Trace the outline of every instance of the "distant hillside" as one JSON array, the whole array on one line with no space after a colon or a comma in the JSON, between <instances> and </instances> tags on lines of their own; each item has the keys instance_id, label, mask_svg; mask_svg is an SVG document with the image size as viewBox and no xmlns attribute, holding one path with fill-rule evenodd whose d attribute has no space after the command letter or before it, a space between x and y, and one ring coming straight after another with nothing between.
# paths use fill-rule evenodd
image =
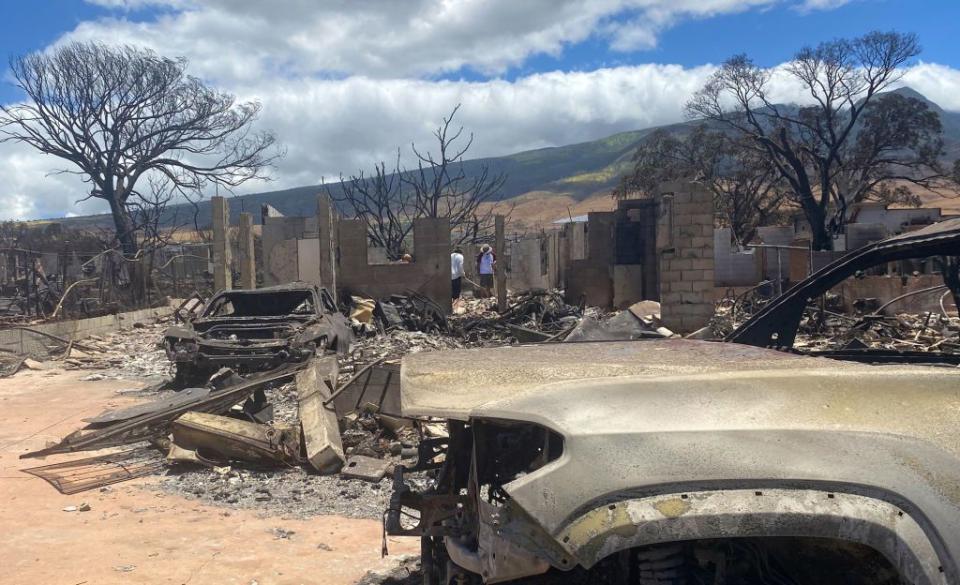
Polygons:
<instances>
[{"instance_id":1,"label":"distant hillside","mask_svg":"<svg viewBox=\"0 0 960 585\"><path fill-rule=\"evenodd\" d=\"M505 156L476 159L464 162L464 168L468 175L476 174L485 163L493 173L505 173L508 177L502 192L502 199L529 205L530 201L553 197L564 202L560 207L550 206L557 218L565 216L567 208L610 191L623 173L629 169L632 155L640 144L658 127L620 133L597 140L572 145L532 150ZM231 210L234 222L241 211L253 212L258 222L260 205L267 202L286 215L309 215L315 212L316 196L321 191L321 186L306 186L288 189L231 197ZM943 126L947 160L952 161L960 157L960 113L946 111L912 89L904 88L895 92L925 100L940 115ZM111 225L109 215L75 217L67 221L72 224ZM199 202L199 225L209 225L210 206L208 201ZM659 127L677 133L688 131L695 122L688 122ZM194 217L192 206L181 205L175 210L181 220Z\"/></svg>"}]
</instances>

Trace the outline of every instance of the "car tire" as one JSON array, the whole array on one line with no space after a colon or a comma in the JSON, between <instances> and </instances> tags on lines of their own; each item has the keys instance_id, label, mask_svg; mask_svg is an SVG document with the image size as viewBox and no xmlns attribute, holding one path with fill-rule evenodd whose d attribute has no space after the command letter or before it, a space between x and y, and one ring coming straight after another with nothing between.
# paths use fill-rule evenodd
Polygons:
<instances>
[{"instance_id":1,"label":"car tire","mask_svg":"<svg viewBox=\"0 0 960 585\"><path fill-rule=\"evenodd\" d=\"M683 547L679 545L649 547L636 552L637 585L687 585L689 581L688 560Z\"/></svg>"}]
</instances>

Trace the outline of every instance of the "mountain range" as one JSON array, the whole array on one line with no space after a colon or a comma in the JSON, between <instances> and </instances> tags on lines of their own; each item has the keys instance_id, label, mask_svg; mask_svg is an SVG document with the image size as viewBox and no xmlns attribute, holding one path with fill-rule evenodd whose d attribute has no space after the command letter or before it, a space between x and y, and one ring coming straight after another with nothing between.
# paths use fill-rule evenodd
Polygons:
<instances>
[{"instance_id":1,"label":"mountain range","mask_svg":"<svg viewBox=\"0 0 960 585\"><path fill-rule=\"evenodd\" d=\"M533 214L538 222L551 221L596 208L610 208L609 192L630 167L634 151L651 133L661 128L671 132L682 133L691 129L695 121L619 133L595 140L571 145L531 150L504 156L483 158L464 161L464 171L473 176L486 164L492 173L503 173L507 175L500 199L516 203L522 219L535 219L527 216ZM316 207L316 196L323 187L313 185L237 196L230 199L233 223L241 211L251 211L258 222L260 205L269 204L287 216L304 216L314 214ZM960 112L947 112L911 88L901 88L894 92L925 101L931 109L940 115L946 152L945 160L951 163L960 157ZM108 214L70 218L70 224L112 225ZM209 200L199 203L199 226L208 225L210 216ZM182 217L193 217L193 209L182 204L174 210Z\"/></svg>"}]
</instances>

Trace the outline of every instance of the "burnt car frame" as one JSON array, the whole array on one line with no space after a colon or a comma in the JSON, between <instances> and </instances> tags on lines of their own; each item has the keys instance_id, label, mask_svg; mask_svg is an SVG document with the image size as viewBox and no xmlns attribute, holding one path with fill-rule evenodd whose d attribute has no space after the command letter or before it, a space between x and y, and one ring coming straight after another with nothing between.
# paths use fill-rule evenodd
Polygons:
<instances>
[{"instance_id":1,"label":"burnt car frame","mask_svg":"<svg viewBox=\"0 0 960 585\"><path fill-rule=\"evenodd\" d=\"M254 289L221 290L207 301L196 317L186 319L184 323L169 328L164 334L164 345L168 358L177 367L177 378L183 383L207 376L221 367L229 367L241 373L272 369L285 363L303 361L319 352L329 351L346 352L352 339L352 331L345 316L339 313L332 297L326 289L307 283L298 282L284 285Z\"/></svg>"},{"instance_id":2,"label":"burnt car frame","mask_svg":"<svg viewBox=\"0 0 960 585\"><path fill-rule=\"evenodd\" d=\"M960 356L945 354L858 350L804 355L793 349L797 328L808 303L860 269L898 259L960 254L960 220L951 220L856 250L791 288L721 342L689 340L569 343L412 354L403 359L401 400L404 416L446 418L450 437L423 441L415 470L434 470L435 486L419 493L410 488L398 466L386 526L391 535L420 535L425 585L497 583L541 575L560 576L570 583L711 584L960 584Z\"/></svg>"}]
</instances>

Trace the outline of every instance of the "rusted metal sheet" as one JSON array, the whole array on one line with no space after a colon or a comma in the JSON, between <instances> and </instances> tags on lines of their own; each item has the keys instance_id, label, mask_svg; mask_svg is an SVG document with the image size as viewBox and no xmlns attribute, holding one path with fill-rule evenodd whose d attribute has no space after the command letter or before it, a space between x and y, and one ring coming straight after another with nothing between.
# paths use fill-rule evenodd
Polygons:
<instances>
[{"instance_id":1,"label":"rusted metal sheet","mask_svg":"<svg viewBox=\"0 0 960 585\"><path fill-rule=\"evenodd\" d=\"M127 408L108 410L94 417L81 419L92 425L102 426L132 419L143 415L157 412L183 404L189 403L208 396L212 391L208 388L188 388L162 399L134 405Z\"/></svg>"},{"instance_id":2,"label":"rusted metal sheet","mask_svg":"<svg viewBox=\"0 0 960 585\"><path fill-rule=\"evenodd\" d=\"M140 448L104 455L26 469L22 471L45 480L64 495L70 495L152 474L162 469L164 462L155 449L147 447Z\"/></svg>"},{"instance_id":3,"label":"rusted metal sheet","mask_svg":"<svg viewBox=\"0 0 960 585\"><path fill-rule=\"evenodd\" d=\"M195 452L206 460L246 461L256 463L278 462L285 463L294 463L300 460L299 434L293 426L273 426L249 422L213 414L194 412L188 412L176 419L171 426L173 442L177 447Z\"/></svg>"}]
</instances>

